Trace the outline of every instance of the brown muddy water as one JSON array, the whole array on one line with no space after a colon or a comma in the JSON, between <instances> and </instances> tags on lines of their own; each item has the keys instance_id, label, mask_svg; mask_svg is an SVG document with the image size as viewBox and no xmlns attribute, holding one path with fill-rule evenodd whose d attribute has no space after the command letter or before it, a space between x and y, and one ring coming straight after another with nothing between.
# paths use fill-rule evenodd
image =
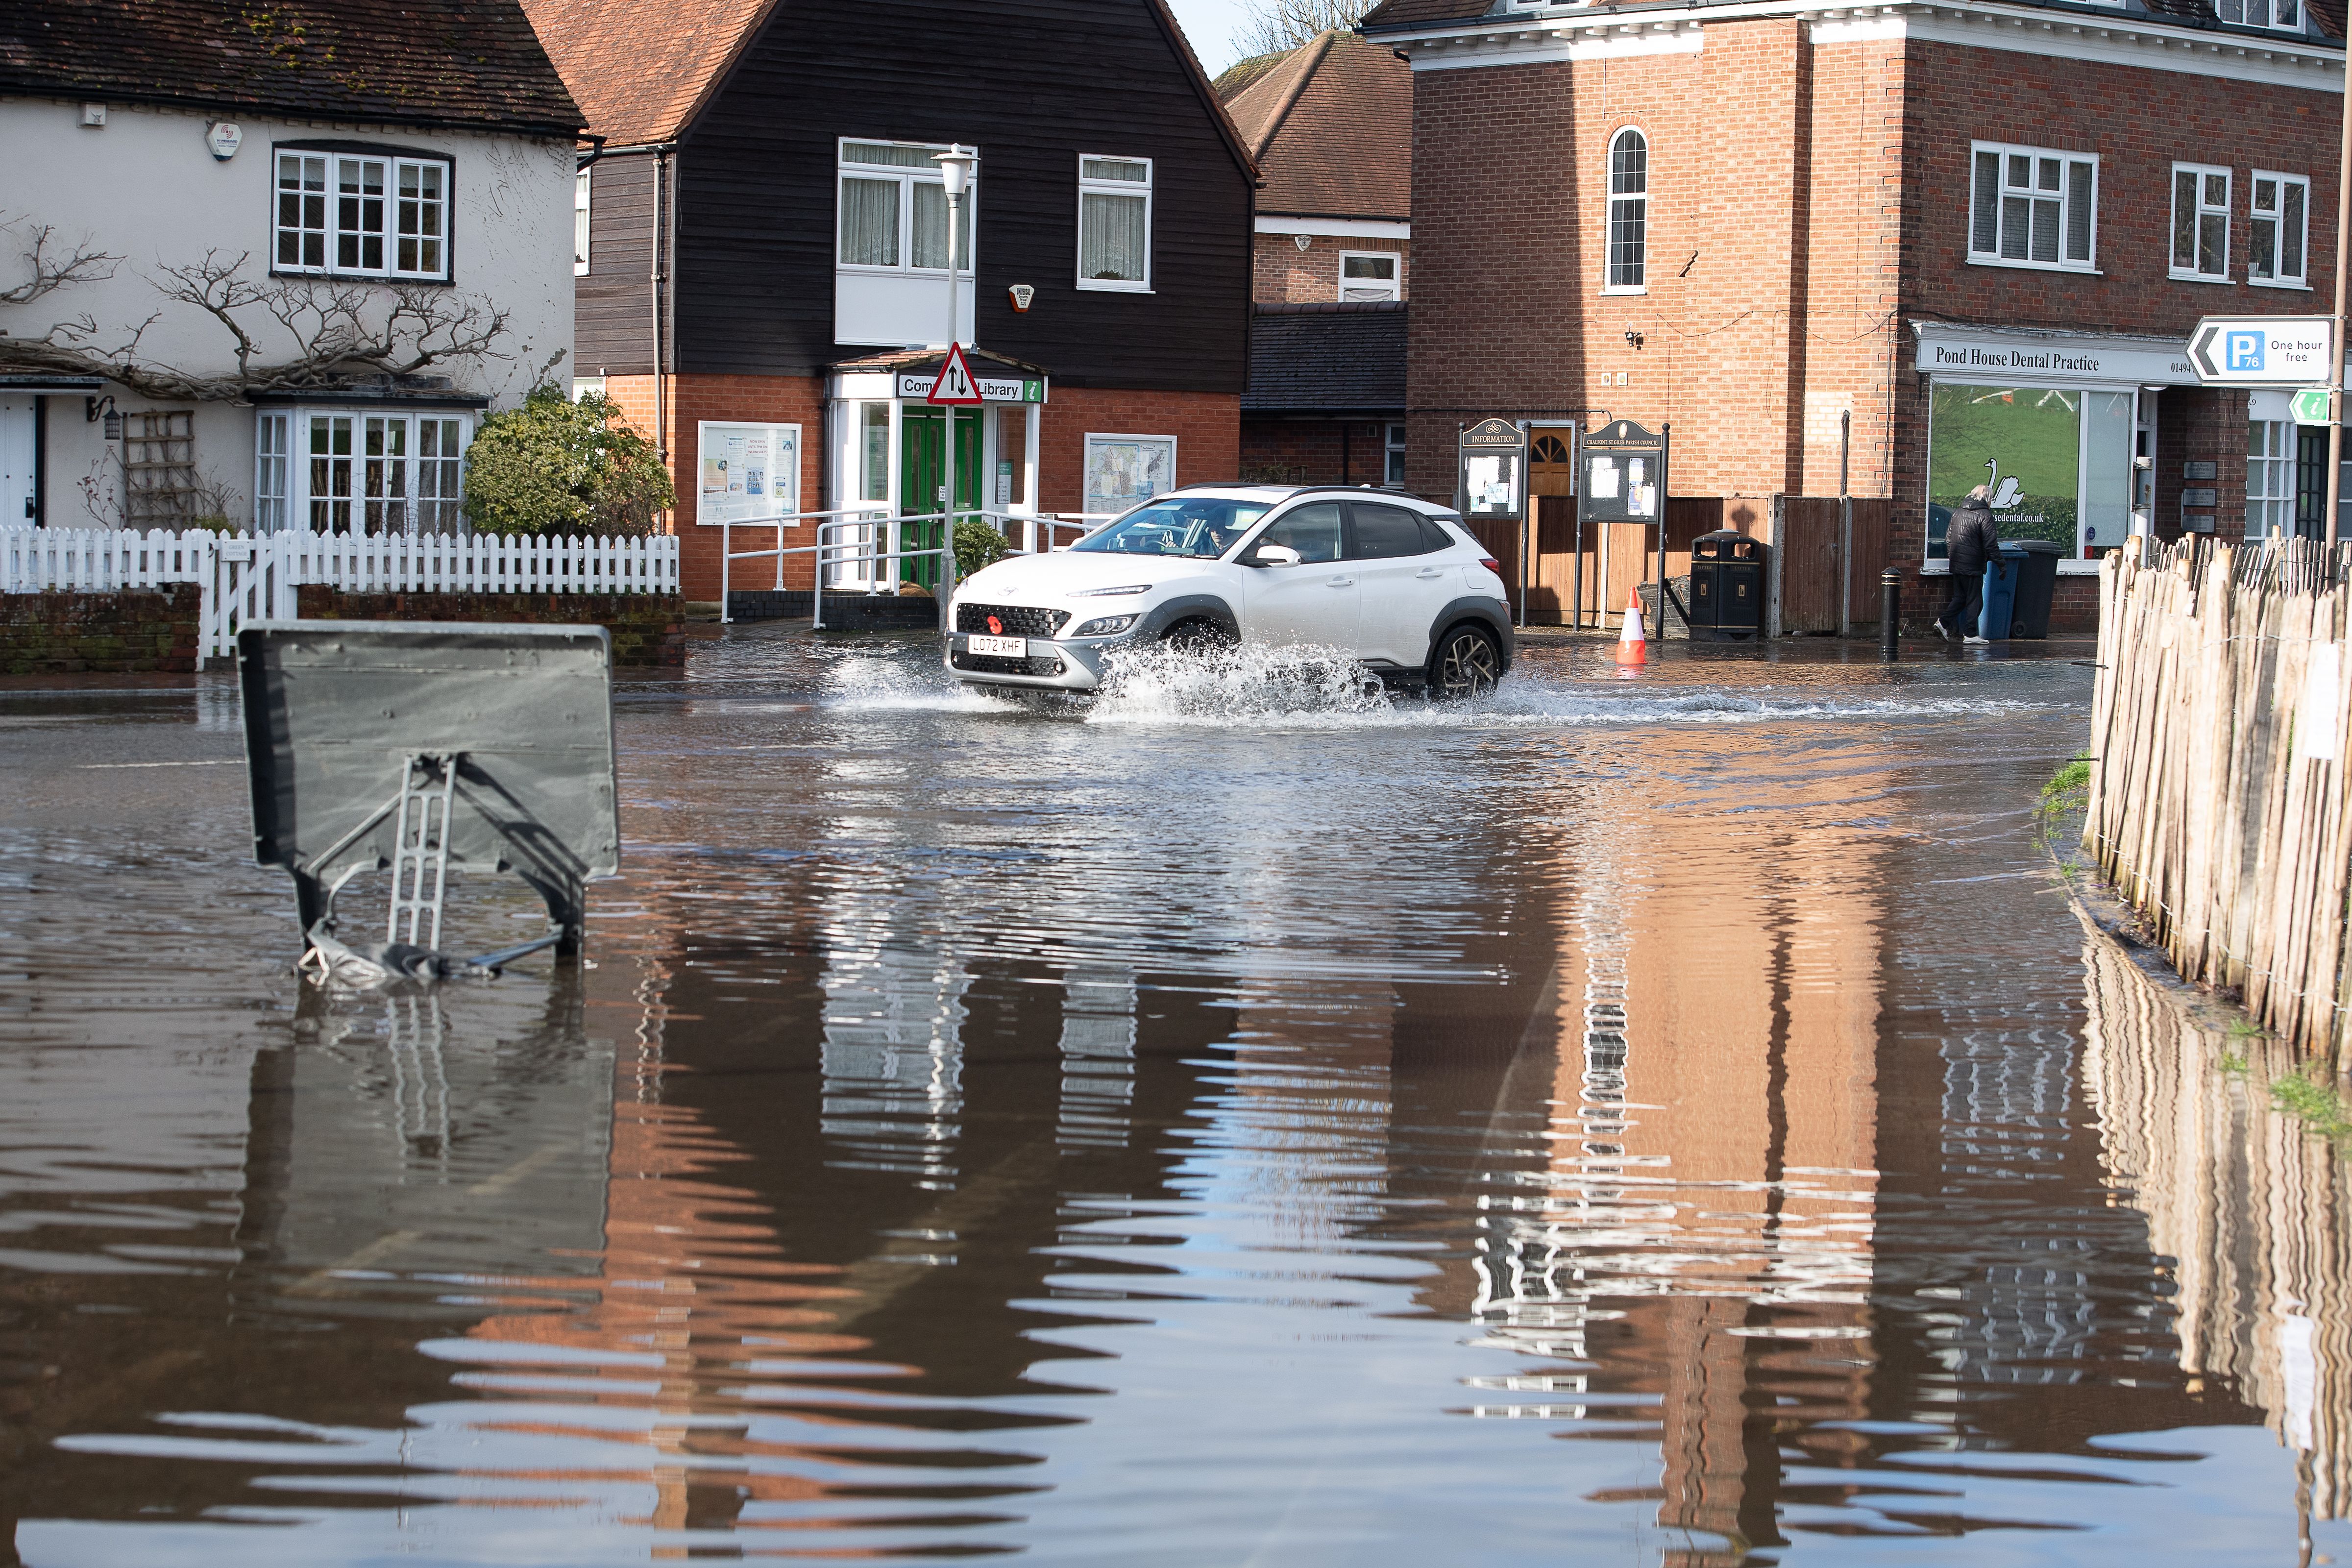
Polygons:
<instances>
[{"instance_id":1,"label":"brown muddy water","mask_svg":"<svg viewBox=\"0 0 2352 1568\"><path fill-rule=\"evenodd\" d=\"M1451 710L1383 702L1296 665L1213 678L1160 669L1087 712L1033 712L950 691L919 647L738 628L677 682L626 686L619 700L626 876L593 890L591 967L385 1000L303 990L288 886L249 865L234 689L0 693L0 1541L34 1564L608 1564L678 1558L987 1555L1121 1564L2278 1564L2352 1560L2352 1229L2337 1157L2269 1107L2263 1046L2184 1026L2074 918L2035 838L2036 792L2084 737L2090 673L2063 660L1853 664L1680 651L1623 681L1589 647L1538 648L1493 702ZM517 892L459 889L480 945L537 920Z\"/></svg>"}]
</instances>

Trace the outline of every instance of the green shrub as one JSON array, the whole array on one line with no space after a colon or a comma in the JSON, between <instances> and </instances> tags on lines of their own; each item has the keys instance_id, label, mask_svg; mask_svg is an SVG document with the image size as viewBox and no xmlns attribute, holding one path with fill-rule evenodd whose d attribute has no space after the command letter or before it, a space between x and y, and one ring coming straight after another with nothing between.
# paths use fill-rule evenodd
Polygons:
<instances>
[{"instance_id":1,"label":"green shrub","mask_svg":"<svg viewBox=\"0 0 2352 1568\"><path fill-rule=\"evenodd\" d=\"M642 535L650 532L659 513L676 505L672 479L648 440L626 424L617 405L600 394L572 401L551 384L533 389L522 406L486 417L468 449L464 489L467 518L478 531L505 534Z\"/></svg>"},{"instance_id":2,"label":"green shrub","mask_svg":"<svg viewBox=\"0 0 2352 1568\"><path fill-rule=\"evenodd\" d=\"M968 577L1001 558L1008 552L1007 539L995 528L979 520L964 519L956 522L954 539L956 564L960 579Z\"/></svg>"}]
</instances>

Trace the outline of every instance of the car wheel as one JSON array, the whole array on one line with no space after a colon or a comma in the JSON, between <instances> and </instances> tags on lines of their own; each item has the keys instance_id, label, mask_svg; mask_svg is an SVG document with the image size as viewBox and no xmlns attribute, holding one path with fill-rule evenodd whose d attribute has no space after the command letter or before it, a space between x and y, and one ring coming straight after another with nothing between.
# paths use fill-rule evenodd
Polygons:
<instances>
[{"instance_id":1,"label":"car wheel","mask_svg":"<svg viewBox=\"0 0 2352 1568\"><path fill-rule=\"evenodd\" d=\"M1162 643L1178 651L1195 654L1215 652L1234 646L1235 638L1225 627L1214 622L1203 619L1191 619L1177 623L1163 635Z\"/></svg>"},{"instance_id":2,"label":"car wheel","mask_svg":"<svg viewBox=\"0 0 2352 1568\"><path fill-rule=\"evenodd\" d=\"M1476 626L1465 625L1454 627L1443 636L1430 663L1427 688L1433 696L1446 700L1466 699L1492 690L1501 678L1502 663L1499 648L1493 636Z\"/></svg>"}]
</instances>

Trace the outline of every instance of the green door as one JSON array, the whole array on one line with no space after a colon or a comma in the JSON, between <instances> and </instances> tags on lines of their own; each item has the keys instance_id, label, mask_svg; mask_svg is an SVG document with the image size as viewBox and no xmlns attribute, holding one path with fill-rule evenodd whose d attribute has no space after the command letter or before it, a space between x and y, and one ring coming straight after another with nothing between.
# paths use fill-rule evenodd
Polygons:
<instances>
[{"instance_id":1,"label":"green door","mask_svg":"<svg viewBox=\"0 0 2352 1568\"><path fill-rule=\"evenodd\" d=\"M910 515L940 511L944 480L942 450L948 409L908 406L902 416L901 512ZM979 410L955 410L957 510L978 510L982 503L982 418ZM941 577L940 558L933 556L898 562L900 581L917 583L936 593ZM937 549L944 537L941 522L908 524L903 549Z\"/></svg>"}]
</instances>

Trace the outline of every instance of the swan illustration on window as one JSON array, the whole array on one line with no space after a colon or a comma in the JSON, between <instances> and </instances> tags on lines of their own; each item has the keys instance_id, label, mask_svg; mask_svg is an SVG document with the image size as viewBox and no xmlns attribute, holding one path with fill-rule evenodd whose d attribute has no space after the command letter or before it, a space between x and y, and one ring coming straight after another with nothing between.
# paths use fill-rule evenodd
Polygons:
<instances>
[{"instance_id":1,"label":"swan illustration on window","mask_svg":"<svg viewBox=\"0 0 2352 1568\"><path fill-rule=\"evenodd\" d=\"M2021 494L2020 481L2013 476L2005 479L2000 474L1997 459L1987 458L1986 465L1990 474L1990 509L1996 511L2008 510L2015 506Z\"/></svg>"}]
</instances>

